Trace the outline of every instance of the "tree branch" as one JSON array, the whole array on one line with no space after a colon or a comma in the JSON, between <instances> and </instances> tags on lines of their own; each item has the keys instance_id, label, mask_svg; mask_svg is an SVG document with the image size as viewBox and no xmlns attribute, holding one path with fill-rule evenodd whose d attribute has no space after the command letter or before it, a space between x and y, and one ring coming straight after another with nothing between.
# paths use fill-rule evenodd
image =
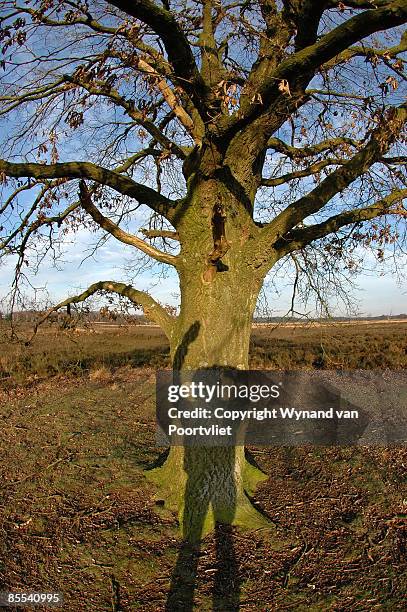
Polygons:
<instances>
[{"instance_id":1,"label":"tree branch","mask_svg":"<svg viewBox=\"0 0 407 612\"><path fill-rule=\"evenodd\" d=\"M386 4L382 7L368 10L356 15L323 36L317 42L294 54L285 61L281 63L274 77L287 79L294 75L296 70L300 69L303 71L314 70L356 42L376 32L403 24L407 18L407 4L405 0L397 0ZM273 87L271 80L265 84L265 89Z\"/></svg>"},{"instance_id":2,"label":"tree branch","mask_svg":"<svg viewBox=\"0 0 407 612\"><path fill-rule=\"evenodd\" d=\"M321 37L318 41L294 53L280 63L276 69L262 81L257 90L257 96L248 97L241 101L241 105L238 111L223 124L222 129L227 132L235 132L250 122L253 117L265 114L275 101L283 96L288 97L279 88L284 81L290 86L300 76L304 86L311 79L317 69L353 44L376 32L401 25L407 20L407 0L396 0L379 8L372 9L359 13Z\"/></svg>"},{"instance_id":3,"label":"tree branch","mask_svg":"<svg viewBox=\"0 0 407 612\"><path fill-rule=\"evenodd\" d=\"M173 110L174 114L190 135L193 137L196 144L201 144L201 139L197 137L194 122L179 102L176 97L172 89L164 79L160 76L158 72L143 59L139 59L138 62L140 69L153 76L157 79L157 85L169 107Z\"/></svg>"},{"instance_id":4,"label":"tree branch","mask_svg":"<svg viewBox=\"0 0 407 612\"><path fill-rule=\"evenodd\" d=\"M124 195L131 197L148 206L153 210L171 220L171 209L175 207L177 203L168 199L154 190L139 183L128 177L89 162L70 162L51 164L27 163L13 163L0 159L0 172L10 177L30 177L41 179L69 178L67 179L85 178L107 186Z\"/></svg>"},{"instance_id":5,"label":"tree branch","mask_svg":"<svg viewBox=\"0 0 407 612\"><path fill-rule=\"evenodd\" d=\"M161 157L163 155L163 151L150 146L137 152L126 159L122 161L120 165L115 167L114 171L121 174L125 172L131 168L134 164L140 161L145 159L146 157L151 156L156 159Z\"/></svg>"},{"instance_id":6,"label":"tree branch","mask_svg":"<svg viewBox=\"0 0 407 612\"><path fill-rule=\"evenodd\" d=\"M68 20L53 20L33 9L26 7L16 6L18 13L29 14L35 22L40 22L43 26L65 28L80 25L85 26L98 33L126 39L133 47L151 57L153 65L144 63L148 67L148 71L153 71L160 77L159 88L163 87L162 93L168 102L170 88L165 82L165 78L174 78L171 66L157 50L135 37L131 27L109 27L96 20L84 5L80 7L84 14ZM93 95L105 95L121 105L131 117L151 133L155 128L154 123L144 117L128 104L126 100L120 97L118 92L111 92L111 96L107 91L97 91L93 88ZM104 52L104 57L113 57L126 63L126 53L113 49ZM168 141L164 143L165 137L164 133L159 140L157 131L154 137L168 148L169 143L173 145L174 153L179 154L175 144ZM64 82L73 80L65 75L59 81L49 87L53 88ZM63 88L47 91L40 97L48 96L55 93L64 92ZM134 67L134 53L129 55L129 67ZM184 111L183 124L187 128L187 121L188 113ZM30 94L29 100L40 98L39 91L36 97ZM12 109L19 104L11 98L13 102ZM85 83L80 84L86 88ZM182 111L182 106L178 105Z\"/></svg>"},{"instance_id":7,"label":"tree branch","mask_svg":"<svg viewBox=\"0 0 407 612\"><path fill-rule=\"evenodd\" d=\"M394 191L371 206L359 209L355 209L343 212L333 216L321 223L300 229L296 228L292 230L283 238L279 238L273 247L284 255L290 252L303 248L314 241L337 231L343 227L351 224L355 224L370 220L383 215L398 215L407 219L407 210L402 207L391 208L392 205L400 203L407 197L407 189L400 189Z\"/></svg>"},{"instance_id":8,"label":"tree branch","mask_svg":"<svg viewBox=\"0 0 407 612\"><path fill-rule=\"evenodd\" d=\"M202 30L200 34L198 44L201 50L201 74L206 83L211 87L215 86L223 79L227 80L227 74L220 60L219 52L215 36L214 25L212 16L212 12L215 4L213 0L202 0Z\"/></svg>"},{"instance_id":9,"label":"tree branch","mask_svg":"<svg viewBox=\"0 0 407 612\"><path fill-rule=\"evenodd\" d=\"M296 225L308 216L317 212L332 198L347 187L357 178L367 171L373 163L379 161L388 150L402 129L407 119L407 104L397 109L392 108L383 119L381 123L372 133L371 137L365 146L349 160L323 180L320 184L307 195L292 203L273 220L263 231L268 235L283 236Z\"/></svg>"},{"instance_id":10,"label":"tree branch","mask_svg":"<svg viewBox=\"0 0 407 612\"><path fill-rule=\"evenodd\" d=\"M347 137L339 137L328 139L317 144L299 148L289 145L280 139L273 137L268 140L268 148L274 149L276 151L283 154L292 159L301 159L317 155L328 150L333 152L338 148L344 145L356 147L360 147L360 142Z\"/></svg>"},{"instance_id":11,"label":"tree branch","mask_svg":"<svg viewBox=\"0 0 407 612\"><path fill-rule=\"evenodd\" d=\"M45 314L36 324L32 335L28 342L32 342L39 326L45 322L50 316L54 312L70 304L74 304L82 302L99 291L105 291L121 295L129 299L135 306L141 306L146 316L157 323L163 330L169 340L172 334L176 319L167 312L164 307L154 300L148 293L134 289L132 286L117 282L111 281L100 281L93 284L86 290L80 294L67 299L61 302L48 310Z\"/></svg>"},{"instance_id":12,"label":"tree branch","mask_svg":"<svg viewBox=\"0 0 407 612\"><path fill-rule=\"evenodd\" d=\"M88 190L86 186L85 181L81 180L80 185L80 201L82 206L90 215L95 222L103 229L109 233L121 242L135 247L160 262L176 266L177 262L177 257L163 252L146 243L141 239L120 229L119 226L103 215L93 203Z\"/></svg>"},{"instance_id":13,"label":"tree branch","mask_svg":"<svg viewBox=\"0 0 407 612\"><path fill-rule=\"evenodd\" d=\"M163 230L145 229L141 229L140 231L145 237L150 238L168 238L174 240L179 240L179 236L178 232L170 230Z\"/></svg>"},{"instance_id":14,"label":"tree branch","mask_svg":"<svg viewBox=\"0 0 407 612\"><path fill-rule=\"evenodd\" d=\"M149 26L160 37L164 44L168 58L182 87L190 96L198 110L205 116L204 100L206 93L205 85L199 72L190 46L183 31L171 12L154 4L151 0L109 0L110 4L115 6L124 12L138 19Z\"/></svg>"},{"instance_id":15,"label":"tree branch","mask_svg":"<svg viewBox=\"0 0 407 612\"><path fill-rule=\"evenodd\" d=\"M406 165L407 163L407 156L396 156L392 157L382 157L380 161L385 164L396 165Z\"/></svg>"},{"instance_id":16,"label":"tree branch","mask_svg":"<svg viewBox=\"0 0 407 612\"><path fill-rule=\"evenodd\" d=\"M295 47L296 51L315 43L321 18L326 7L326 2L319 0L304 0L300 3L286 2L286 12L296 27L297 32L295 38Z\"/></svg>"},{"instance_id":17,"label":"tree branch","mask_svg":"<svg viewBox=\"0 0 407 612\"><path fill-rule=\"evenodd\" d=\"M332 0L327 2L327 8L335 8L339 5L343 5L350 8L361 9L368 9L386 6L390 5L392 0L345 0L342 2L339 0Z\"/></svg>"},{"instance_id":18,"label":"tree branch","mask_svg":"<svg viewBox=\"0 0 407 612\"><path fill-rule=\"evenodd\" d=\"M39 100L42 100L51 96L66 92L66 79L62 76L52 83L48 83L39 87L30 89L27 92L23 91L20 95L16 96L5 95L0 97L0 102L9 103L9 105L0 110L0 116L5 115L22 104L28 102Z\"/></svg>"},{"instance_id":19,"label":"tree branch","mask_svg":"<svg viewBox=\"0 0 407 612\"><path fill-rule=\"evenodd\" d=\"M263 178L261 182L262 186L272 187L284 184L292 180L299 178L307 177L316 174L326 167L332 165L341 165L345 163L343 160L337 159L324 159L306 168L294 171L290 173L285 174L275 178Z\"/></svg>"},{"instance_id":20,"label":"tree branch","mask_svg":"<svg viewBox=\"0 0 407 612\"><path fill-rule=\"evenodd\" d=\"M72 75L64 75L65 82L73 84L82 88L91 95L105 97L110 99L118 106L124 109L130 118L149 132L152 137L164 147L176 155L181 159L185 158L183 151L176 143L171 140L156 126L154 122L146 117L139 111L135 107L133 102L124 98L120 93L104 82L95 82L91 83L87 82L82 78L80 78L80 71L78 70Z\"/></svg>"},{"instance_id":21,"label":"tree branch","mask_svg":"<svg viewBox=\"0 0 407 612\"><path fill-rule=\"evenodd\" d=\"M15 230L10 233L0 244L0 251L8 247L8 246L17 235L22 233L23 231L28 225L31 217L37 209L38 206L44 196L52 187L51 185L45 185L35 199L33 203L28 211L21 221L20 225L17 226ZM30 229L34 224L37 228L40 223L39 219L33 223L31 225L27 233L32 233Z\"/></svg>"},{"instance_id":22,"label":"tree branch","mask_svg":"<svg viewBox=\"0 0 407 612\"><path fill-rule=\"evenodd\" d=\"M344 62L347 62L351 59L359 56L368 58L381 57L386 63L390 58L394 58L407 50L407 32L404 32L398 44L387 48L380 48L362 46L352 47L346 49L330 60L323 65L324 72ZM387 63L390 68L394 69L391 64Z\"/></svg>"}]
</instances>

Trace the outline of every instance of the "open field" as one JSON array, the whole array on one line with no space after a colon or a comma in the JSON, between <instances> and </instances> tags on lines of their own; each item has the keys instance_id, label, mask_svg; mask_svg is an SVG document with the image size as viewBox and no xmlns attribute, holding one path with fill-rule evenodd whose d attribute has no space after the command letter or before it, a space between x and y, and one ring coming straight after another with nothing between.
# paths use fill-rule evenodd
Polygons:
<instances>
[{"instance_id":1,"label":"open field","mask_svg":"<svg viewBox=\"0 0 407 612\"><path fill-rule=\"evenodd\" d=\"M26 325L16 330L22 341L10 343L6 323L0 327L0 378L3 384L25 383L44 379L57 374L67 374L80 375L96 369L105 367L110 369L126 365L132 366L170 367L168 342L159 328L152 326L136 326L120 327L113 325L95 325L87 329L83 328L75 331L64 332L53 326L41 328L31 347L25 347L23 341L31 336L31 329ZM313 324L303 325L291 324L254 327L251 341L250 360L252 368L297 369L314 367L351 369L392 368L407 368L407 322L372 321L368 323L334 323L330 326Z\"/></svg>"},{"instance_id":2,"label":"open field","mask_svg":"<svg viewBox=\"0 0 407 612\"><path fill-rule=\"evenodd\" d=\"M220 612L237 611L331 610L335 611L404 610L407 587L407 448L298 448L250 449L252 455L269 477L259 488L254 501L270 518L274 527L255 533L219 527L215 534L204 539L200 553L188 551L181 545L175 516L165 511L143 471L161 455L155 444L154 398L154 369L168 363L168 347L158 329L133 327L96 333L66 334L44 327L32 347L3 340L0 350L3 389L1 393L0 493L0 589L63 591L65 599L63 612L104 612L216 610ZM252 367L406 367L406 324L373 323L367 326L335 326L321 329L301 327L253 330L251 357Z\"/></svg>"}]
</instances>

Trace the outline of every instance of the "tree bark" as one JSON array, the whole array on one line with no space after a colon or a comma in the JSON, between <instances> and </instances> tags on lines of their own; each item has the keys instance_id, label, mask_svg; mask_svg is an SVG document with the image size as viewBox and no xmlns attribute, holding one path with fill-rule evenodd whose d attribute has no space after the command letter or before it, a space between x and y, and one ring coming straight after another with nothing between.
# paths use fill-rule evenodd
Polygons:
<instances>
[{"instance_id":1,"label":"tree bark","mask_svg":"<svg viewBox=\"0 0 407 612\"><path fill-rule=\"evenodd\" d=\"M210 279L204 275L210 265L202 252L202 240L189 242L195 245L196 253L190 252L180 273L181 295L181 310L171 343L171 350L174 370L179 371L212 368L248 369L248 357L252 318L261 284L260 280L243 263L243 253L237 248L231 248ZM267 478L262 472L246 460L244 446L212 447L191 447L173 446L164 465L149 472L148 477L159 486L167 507L178 512L183 536L186 540L197 542L218 523L235 524L248 528L270 527L269 523L252 505L247 495L253 493L258 482ZM231 230L231 241L241 240L241 232L239 238ZM208 239L207 254L211 246Z\"/></svg>"}]
</instances>

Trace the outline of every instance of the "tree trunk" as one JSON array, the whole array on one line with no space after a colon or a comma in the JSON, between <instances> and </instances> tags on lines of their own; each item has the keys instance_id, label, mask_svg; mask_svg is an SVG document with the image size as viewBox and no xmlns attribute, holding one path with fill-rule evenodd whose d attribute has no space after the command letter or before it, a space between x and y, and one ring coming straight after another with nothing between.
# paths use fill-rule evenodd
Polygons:
<instances>
[{"instance_id":1,"label":"tree trunk","mask_svg":"<svg viewBox=\"0 0 407 612\"><path fill-rule=\"evenodd\" d=\"M214 447L185 447L175 446L170 449L168 457L163 466L149 472L149 478L159 486L167 507L177 510L184 538L191 541L197 541L213 528L216 522L243 526L250 528L270 527L269 523L253 506L246 495L253 492L257 483L266 476L246 460L244 446ZM239 269L239 262L229 257L224 258L229 270L216 273L210 283L204 280L204 269L186 269L181 275L182 304L178 324L171 343L174 370L223 367L247 369L252 317L260 285L249 273L247 269Z\"/></svg>"}]
</instances>

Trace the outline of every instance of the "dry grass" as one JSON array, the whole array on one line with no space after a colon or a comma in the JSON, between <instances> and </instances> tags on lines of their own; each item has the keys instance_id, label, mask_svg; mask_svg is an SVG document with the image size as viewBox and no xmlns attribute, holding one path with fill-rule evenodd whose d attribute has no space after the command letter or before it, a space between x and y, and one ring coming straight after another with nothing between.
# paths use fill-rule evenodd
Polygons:
<instances>
[{"instance_id":1,"label":"dry grass","mask_svg":"<svg viewBox=\"0 0 407 612\"><path fill-rule=\"evenodd\" d=\"M322 368L329 369L380 369L387 368L398 369L407 367L407 322L398 322L390 325L385 322L372 321L368 324L356 322L352 324L334 323L328 326L302 326L254 329L252 337L251 348L252 366L276 369Z\"/></svg>"},{"instance_id":2,"label":"dry grass","mask_svg":"<svg viewBox=\"0 0 407 612\"><path fill-rule=\"evenodd\" d=\"M106 328L95 333L78 334L73 331L64 332L52 327L43 327L38 333L31 346L25 346L24 340L31 335L28 327L17 329L20 340L10 342L5 324L0 329L0 378L4 384L30 384L35 381L44 380L56 375L81 375L104 368L109 370L127 365L134 367L149 365L158 366L168 362L168 348L165 338L159 329L146 327Z\"/></svg>"},{"instance_id":3,"label":"dry grass","mask_svg":"<svg viewBox=\"0 0 407 612\"><path fill-rule=\"evenodd\" d=\"M155 446L154 369L170 362L165 338L154 328L105 329L99 334L66 334L44 327L33 346L8 342L4 334L0 349L0 360L3 389L0 393L0 531L0 590L63 591L65 601L63 612L168 611L270 612L292 610L331 611L404 610L407 585L407 450L403 448L294 448L250 449L269 479L259 487L255 500L276 524L273 530L255 534L220 527L203 541L200 553L189 555L181 567L179 561L185 554L175 518L154 501L154 490L142 473L161 453ZM253 330L250 361L254 367L406 367L406 324L373 324L365 326L298 327ZM194 607L188 605L193 593Z\"/></svg>"},{"instance_id":4,"label":"dry grass","mask_svg":"<svg viewBox=\"0 0 407 612\"><path fill-rule=\"evenodd\" d=\"M101 366L101 367L92 368L89 374L89 379L92 381L102 382L106 382L110 380L112 374L110 370L105 366Z\"/></svg>"},{"instance_id":5,"label":"dry grass","mask_svg":"<svg viewBox=\"0 0 407 612\"><path fill-rule=\"evenodd\" d=\"M0 378L3 384L30 384L34 381L44 380L55 375L81 375L93 372L92 376L103 376L106 369L110 372L119 367L168 367L170 363L168 342L162 332L157 328L144 326L114 327L103 327L95 333L77 334L73 332L62 332L52 327L43 327L31 346L25 346L23 339L29 337L29 328L19 330L21 341L11 343L7 336L7 329L4 325L0 330ZM407 368L407 322L399 322L389 325L384 322L372 322L368 324L333 324L329 326L286 326L253 328L250 350L250 365L254 368L279 369L294 369L311 368L342 369Z\"/></svg>"},{"instance_id":6,"label":"dry grass","mask_svg":"<svg viewBox=\"0 0 407 612\"><path fill-rule=\"evenodd\" d=\"M63 591L65 602L62 612L129 612L196 611L243 612L283 612L290 610L353 612L372 610L404 611L407 586L407 481L406 476L407 452L406 448L294 448L250 449L269 479L261 485L254 501L274 520L275 528L257 533L221 528L204 539L200 553L188 556L175 577L174 568L184 553L175 517L154 501L154 489L144 477L143 470L160 455L155 445L154 392L154 368L117 368L108 381L60 375L26 388L15 387L2 394L0 442L0 589ZM193 590L194 608L187 604ZM21 607L18 612L31 612Z\"/></svg>"}]
</instances>

